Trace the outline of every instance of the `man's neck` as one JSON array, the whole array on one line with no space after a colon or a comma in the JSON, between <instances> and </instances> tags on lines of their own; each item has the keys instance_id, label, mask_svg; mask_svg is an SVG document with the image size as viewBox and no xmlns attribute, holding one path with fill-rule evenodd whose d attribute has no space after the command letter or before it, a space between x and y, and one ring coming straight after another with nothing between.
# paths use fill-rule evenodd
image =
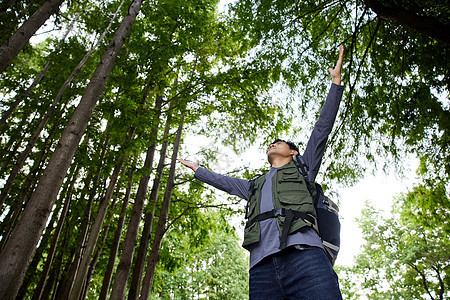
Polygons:
<instances>
[{"instance_id":1,"label":"man's neck","mask_svg":"<svg viewBox=\"0 0 450 300\"><path fill-rule=\"evenodd\" d=\"M288 157L290 158L286 158L274 159L272 162L271 167L276 168L282 167L283 166L292 161L292 157Z\"/></svg>"}]
</instances>

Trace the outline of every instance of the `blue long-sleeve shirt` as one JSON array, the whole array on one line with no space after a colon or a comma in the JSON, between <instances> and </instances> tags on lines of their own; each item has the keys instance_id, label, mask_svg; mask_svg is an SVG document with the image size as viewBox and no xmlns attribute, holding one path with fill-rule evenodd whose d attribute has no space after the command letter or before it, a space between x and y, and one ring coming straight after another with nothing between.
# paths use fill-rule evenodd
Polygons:
<instances>
[{"instance_id":1,"label":"blue long-sleeve shirt","mask_svg":"<svg viewBox=\"0 0 450 300\"><path fill-rule=\"evenodd\" d=\"M305 162L309 168L308 173L308 178L312 183L317 175L325 149L326 143L336 118L343 92L344 86L332 84L323 107L309 139L303 155ZM275 218L260 221L261 229L261 238L259 242L250 247L250 269L267 256L271 255L280 251L279 246L279 233ZM248 180L222 175L199 167L195 173L195 178L226 192L248 200L248 193L250 185ZM298 231L288 236L287 242L287 246L298 245L305 245L315 247L323 247L320 239L316 232L312 229ZM261 193L261 201L260 212L262 213L273 209L272 192L272 184L264 184ZM266 175L266 182L271 183L271 179L277 169L272 167Z\"/></svg>"}]
</instances>

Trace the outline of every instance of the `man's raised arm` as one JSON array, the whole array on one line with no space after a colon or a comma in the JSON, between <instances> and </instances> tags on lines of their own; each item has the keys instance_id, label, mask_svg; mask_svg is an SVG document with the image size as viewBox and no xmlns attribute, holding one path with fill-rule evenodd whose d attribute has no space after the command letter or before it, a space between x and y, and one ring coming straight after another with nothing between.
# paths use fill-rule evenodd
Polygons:
<instances>
[{"instance_id":1,"label":"man's raised arm","mask_svg":"<svg viewBox=\"0 0 450 300\"><path fill-rule=\"evenodd\" d=\"M326 143L331 132L338 111L344 88L341 84L341 72L343 61L344 50L343 46L339 46L339 57L337 62L335 68L329 68L329 72L332 79L332 84L318 119L312 132L303 156L305 161L309 168L308 175L308 179L314 182L319 170L324 152L326 147Z\"/></svg>"}]
</instances>

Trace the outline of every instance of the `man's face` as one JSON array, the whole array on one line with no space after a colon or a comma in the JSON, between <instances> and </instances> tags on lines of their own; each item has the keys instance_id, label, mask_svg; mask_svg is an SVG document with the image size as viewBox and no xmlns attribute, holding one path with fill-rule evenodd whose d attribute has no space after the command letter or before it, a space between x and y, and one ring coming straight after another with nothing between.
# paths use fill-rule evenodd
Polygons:
<instances>
[{"instance_id":1,"label":"man's face","mask_svg":"<svg viewBox=\"0 0 450 300\"><path fill-rule=\"evenodd\" d=\"M297 153L297 151L290 149L289 145L286 142L280 141L276 142L269 145L267 156L268 154L268 161L272 164L273 159L276 155L277 156L281 158L288 158Z\"/></svg>"}]
</instances>

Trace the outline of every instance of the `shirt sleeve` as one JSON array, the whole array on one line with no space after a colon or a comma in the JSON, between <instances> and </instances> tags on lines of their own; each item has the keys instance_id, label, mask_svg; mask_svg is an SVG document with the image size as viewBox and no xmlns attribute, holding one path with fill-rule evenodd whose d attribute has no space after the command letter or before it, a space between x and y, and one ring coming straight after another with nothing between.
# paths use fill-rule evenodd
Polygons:
<instances>
[{"instance_id":1,"label":"shirt sleeve","mask_svg":"<svg viewBox=\"0 0 450 300\"><path fill-rule=\"evenodd\" d=\"M206 169L201 167L196 170L194 177L199 180L221 190L244 199L248 200L248 193L250 186L250 184L248 180L222 175Z\"/></svg>"},{"instance_id":2,"label":"shirt sleeve","mask_svg":"<svg viewBox=\"0 0 450 300\"><path fill-rule=\"evenodd\" d=\"M344 90L344 86L332 83L328 94L317 121L312 132L306 147L303 157L309 169L308 172L308 179L313 182L317 176L325 149L328 138L334 124Z\"/></svg>"}]
</instances>

